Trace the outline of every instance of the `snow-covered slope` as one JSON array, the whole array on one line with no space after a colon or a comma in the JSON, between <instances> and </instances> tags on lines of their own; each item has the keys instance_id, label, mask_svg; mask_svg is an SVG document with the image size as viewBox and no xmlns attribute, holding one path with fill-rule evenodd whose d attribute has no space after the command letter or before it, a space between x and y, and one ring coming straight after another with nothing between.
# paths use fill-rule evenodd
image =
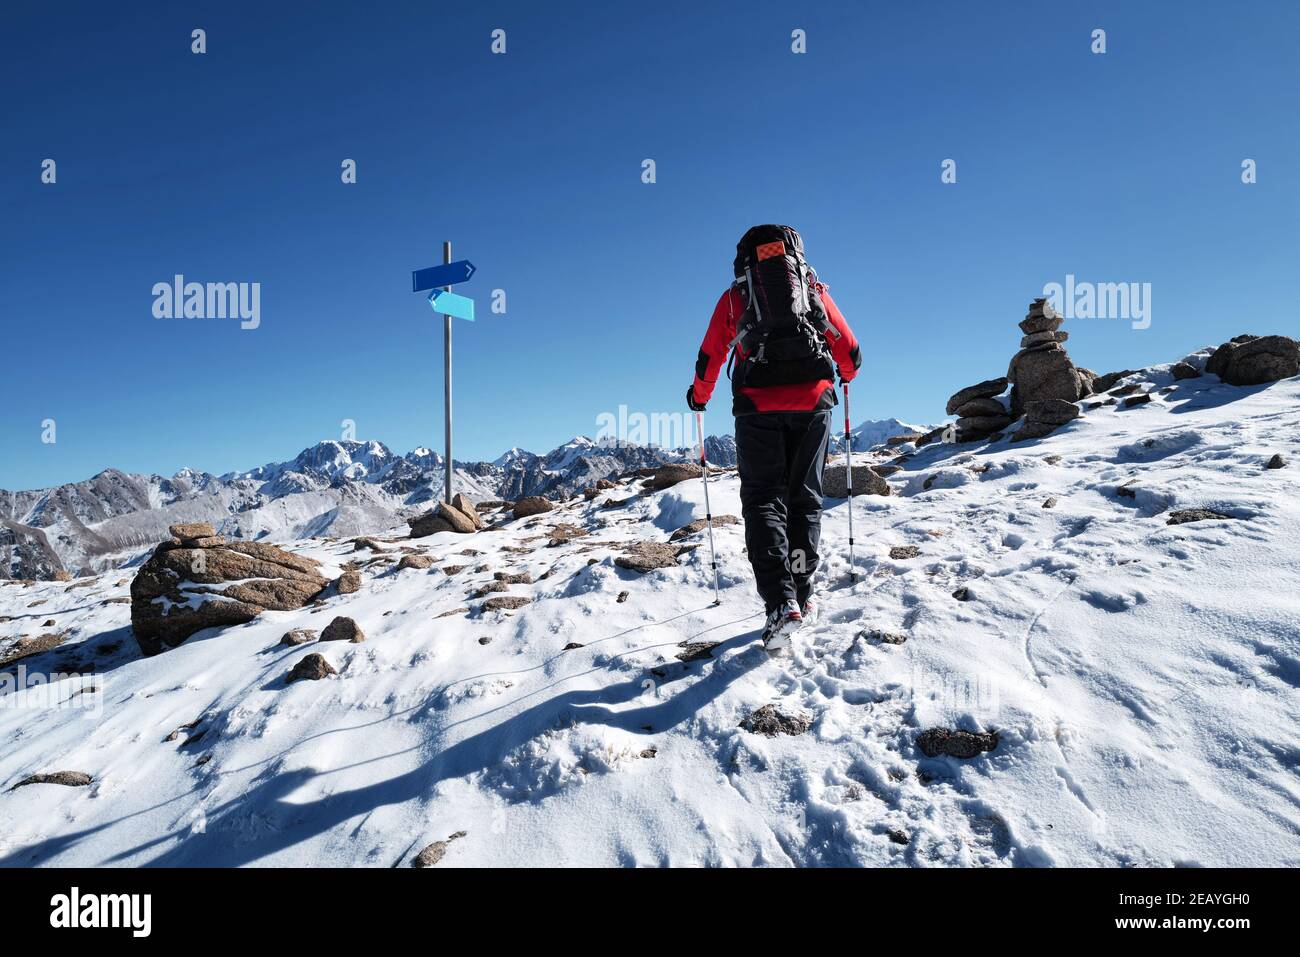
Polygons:
<instances>
[{"instance_id":1,"label":"snow-covered slope","mask_svg":"<svg viewBox=\"0 0 1300 957\"><path fill-rule=\"evenodd\" d=\"M1244 390L1207 377L1177 383L1157 369L1154 402L1134 409L1096 408L1045 440L922 449L890 480L896 495L854 499L859 579L848 581L845 501L827 503L820 621L802 630L794 657L770 659L756 642L760 618L738 524L717 529L724 604L711 604L707 543L668 568L639 575L612 562L628 541L659 540L704 511L696 481L610 508L630 487L474 535L393 541L355 593L195 638L156 658L140 659L129 631L121 572L82 583L0 583L0 647L19 635L66 628L70 640L27 666L94 665L96 674L59 681L58 693L98 704L98 712L18 707L23 697L0 687L0 862L11 865L265 864L406 866L420 848L458 833L439 866L502 864L1300 865L1296 686L1300 683L1300 498L1300 379ZM925 757L917 736L934 727L998 732L996 749L969 760ZM536 583L508 586L533 602L517 611L480 614L469 594L498 573L529 572ZM279 645L289 628L321 628L337 614L353 617L367 634L364 644ZM740 728L744 716L766 704L812 721L805 734L766 738ZM302 541L293 547L331 566L366 556L344 541ZM324 655L338 675L285 685L288 669L312 651ZM90 787L10 786L29 774L65 770L90 773ZM723 473L711 488L714 513L739 514L737 480ZM1205 506L1235 517L1169 526L1169 510ZM407 546L438 559L432 570L393 570ZM552 546L545 532L563 521L590 533ZM708 642L712 656L683 663L685 645ZM917 546L918 557L891 559L891 546ZM1293 464L1266 470L1275 452Z\"/></svg>"}]
</instances>

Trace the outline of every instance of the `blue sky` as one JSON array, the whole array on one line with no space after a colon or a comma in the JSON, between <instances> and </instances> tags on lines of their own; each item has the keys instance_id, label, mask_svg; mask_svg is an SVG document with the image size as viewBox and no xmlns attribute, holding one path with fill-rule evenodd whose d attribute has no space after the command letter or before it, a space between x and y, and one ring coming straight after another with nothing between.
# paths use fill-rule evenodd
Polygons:
<instances>
[{"instance_id":1,"label":"blue sky","mask_svg":"<svg viewBox=\"0 0 1300 957\"><path fill-rule=\"evenodd\" d=\"M480 321L456 326L457 459L491 458L513 445L544 451L578 433L595 434L600 412L679 410L710 309L729 278L735 240L752 222L790 222L803 232L810 257L863 342L864 372L854 393L855 416L938 422L951 391L1005 371L1027 303L1050 281L1151 282L1151 328L1101 318L1069 322L1071 356L1097 371L1164 361L1243 331L1297 333L1294 279L1300 255L1300 72L1294 50L1300 3L928 2L536 4L7 3L0 17L0 68L7 93L0 159L4 388L0 428L0 487L28 488L81 479L109 466L167 474L184 465L220 472L286 458L355 420L358 434L401 450L442 444L442 323L409 287L409 270L439 262L443 238L480 270L460 291L478 297ZM232 321L155 319L151 286L179 272L189 280L261 283L261 326L243 331ZM725 387L705 420L709 432L731 431ZM1242 159L1258 162L1258 184L1241 184ZM489 52L491 30L506 29L507 54ZM207 30L207 54L189 52L194 27ZM807 54L790 53L792 29L807 30ZM42 159L57 160L57 184L40 183ZM505 289L508 313L491 315L487 297ZM339 182L344 158L358 161L358 183ZM1091 53L1091 30L1106 29L1107 53ZM957 161L957 183L940 183L940 163ZM642 159L656 160L657 183L641 183ZM41 421L57 421L57 443L41 443Z\"/></svg>"}]
</instances>

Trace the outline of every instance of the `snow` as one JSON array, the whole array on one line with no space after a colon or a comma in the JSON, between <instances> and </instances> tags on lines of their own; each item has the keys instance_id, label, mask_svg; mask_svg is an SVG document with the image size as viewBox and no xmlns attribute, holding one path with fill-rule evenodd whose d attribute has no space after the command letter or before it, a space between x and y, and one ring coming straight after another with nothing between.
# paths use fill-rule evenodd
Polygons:
<instances>
[{"instance_id":1,"label":"snow","mask_svg":"<svg viewBox=\"0 0 1300 957\"><path fill-rule=\"evenodd\" d=\"M486 532L393 542L390 561L364 569L362 590L301 611L267 613L247 625L202 633L156 658L140 659L129 631L129 606L101 602L127 593L128 572L110 572L75 590L64 583L0 583L0 650L51 616L72 635L64 650L25 662L96 661L101 708L15 708L19 693L0 697L0 864L404 866L426 844L463 830L440 865L1281 865L1300 864L1297 691L1300 675L1299 380L1240 390L1210 377L1178 383L1142 408L1093 410L1043 441L926 447L890 480L895 495L854 499L858 581L848 582L846 501L827 502L818 621L798 633L793 657L770 659L756 641L761 618L738 524L716 528L724 604L713 609L707 538L676 567L638 575L612 564L621 543L658 540L705 511L698 481L603 509L633 486ZM443 616L499 571L529 571L537 583L509 587L534 602L516 612ZM915 738L930 727L998 731L998 748L971 760L924 757ZM742 717L766 704L813 719L805 735L765 738L740 729ZM323 628L335 614L356 618L366 642L279 646L289 628ZM96 779L88 789L41 785L3 791L28 773L85 770ZM339 675L285 686L289 667L312 651L326 656ZM709 487L715 514L739 514L737 478L721 471ZM358 557L345 540L291 543L332 567ZM1238 517L1169 527L1166 510L1204 506ZM542 534L559 520L588 527L589 535L552 548ZM392 571L402 545L437 557L434 569ZM678 662L681 643L717 641L712 660ZM1160 390L1172 383L1164 366L1135 379ZM890 560L892 545L918 545L919 558ZM907 635L905 644L876 642L873 630ZM1265 470L1276 451L1293 465ZM470 566L450 577L438 565Z\"/></svg>"}]
</instances>

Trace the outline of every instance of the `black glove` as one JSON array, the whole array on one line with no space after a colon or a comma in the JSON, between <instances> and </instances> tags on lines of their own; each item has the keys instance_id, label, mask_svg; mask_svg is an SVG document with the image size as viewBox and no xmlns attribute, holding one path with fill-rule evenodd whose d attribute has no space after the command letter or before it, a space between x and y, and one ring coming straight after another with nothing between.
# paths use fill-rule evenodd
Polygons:
<instances>
[{"instance_id":1,"label":"black glove","mask_svg":"<svg viewBox=\"0 0 1300 957\"><path fill-rule=\"evenodd\" d=\"M702 412L706 410L706 403L700 403L696 401L694 394L693 385L688 388L686 395L687 404L690 409L695 412Z\"/></svg>"}]
</instances>

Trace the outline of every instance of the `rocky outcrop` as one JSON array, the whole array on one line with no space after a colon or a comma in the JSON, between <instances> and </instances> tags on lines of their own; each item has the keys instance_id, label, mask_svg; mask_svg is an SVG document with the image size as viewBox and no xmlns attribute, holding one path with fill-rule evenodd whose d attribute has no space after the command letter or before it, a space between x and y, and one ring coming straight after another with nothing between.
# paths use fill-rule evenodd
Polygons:
<instances>
[{"instance_id":1,"label":"rocky outcrop","mask_svg":"<svg viewBox=\"0 0 1300 957\"><path fill-rule=\"evenodd\" d=\"M1217 375L1228 385L1245 386L1264 384L1300 374L1300 343L1286 336L1274 335L1259 337L1247 334L1238 336L1219 346L1206 363L1206 372Z\"/></svg>"},{"instance_id":2,"label":"rocky outcrop","mask_svg":"<svg viewBox=\"0 0 1300 957\"><path fill-rule=\"evenodd\" d=\"M1166 524L1170 526L1209 520L1229 520L1235 517L1212 509L1200 508L1188 509L1175 510L1168 513Z\"/></svg>"},{"instance_id":3,"label":"rocky outcrop","mask_svg":"<svg viewBox=\"0 0 1300 957\"><path fill-rule=\"evenodd\" d=\"M171 526L172 539L159 545L137 573L131 584L131 623L137 641L144 655L152 655L176 646L201 629L242 624L269 610L293 610L301 607L322 592L329 582L320 574L318 562L265 543L236 541L228 543L213 534L209 524Z\"/></svg>"}]
</instances>

